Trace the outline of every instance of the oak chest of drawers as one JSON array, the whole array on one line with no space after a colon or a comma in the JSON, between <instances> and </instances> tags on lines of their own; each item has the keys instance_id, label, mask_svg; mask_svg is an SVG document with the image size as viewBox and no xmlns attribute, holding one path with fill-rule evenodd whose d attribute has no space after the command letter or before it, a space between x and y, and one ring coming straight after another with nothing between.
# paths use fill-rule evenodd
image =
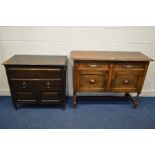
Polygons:
<instances>
[{"instance_id":1,"label":"oak chest of drawers","mask_svg":"<svg viewBox=\"0 0 155 155\"><path fill-rule=\"evenodd\" d=\"M71 53L71 57L74 61L74 71L73 94L73 103L74 107L76 107L77 101L77 92L114 92L125 93L125 97L130 98L132 101L135 108L138 104L138 102L137 98L132 97L129 93L137 93L137 97L138 97L141 92L149 63L152 59L146 56L139 52L107 52L97 51L99 52L91 51L72 51Z\"/></svg>"},{"instance_id":2,"label":"oak chest of drawers","mask_svg":"<svg viewBox=\"0 0 155 155\"><path fill-rule=\"evenodd\" d=\"M67 57L65 56L51 56L31 55L16 55L4 63L6 70L7 75L11 93L13 102L16 109L23 105L26 106L43 106L48 105L55 106L59 106L63 108L65 107L65 100L66 92L65 94L66 84L66 71Z\"/></svg>"}]
</instances>

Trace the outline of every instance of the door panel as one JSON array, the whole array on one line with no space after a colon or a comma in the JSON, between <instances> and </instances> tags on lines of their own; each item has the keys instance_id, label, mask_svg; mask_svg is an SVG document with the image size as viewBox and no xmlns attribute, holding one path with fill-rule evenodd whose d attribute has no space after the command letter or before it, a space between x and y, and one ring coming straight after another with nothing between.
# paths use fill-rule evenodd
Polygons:
<instances>
[{"instance_id":1,"label":"door panel","mask_svg":"<svg viewBox=\"0 0 155 155\"><path fill-rule=\"evenodd\" d=\"M112 91L127 92L136 92L139 88L139 84L141 80L141 76L139 75L113 75L112 80L113 78L112 83L111 89Z\"/></svg>"},{"instance_id":2,"label":"door panel","mask_svg":"<svg viewBox=\"0 0 155 155\"><path fill-rule=\"evenodd\" d=\"M98 72L94 71L96 72L91 72L83 70L81 70L79 71L78 86L78 91L83 92L101 92L106 90L107 83L108 79L108 73L106 72Z\"/></svg>"}]
</instances>

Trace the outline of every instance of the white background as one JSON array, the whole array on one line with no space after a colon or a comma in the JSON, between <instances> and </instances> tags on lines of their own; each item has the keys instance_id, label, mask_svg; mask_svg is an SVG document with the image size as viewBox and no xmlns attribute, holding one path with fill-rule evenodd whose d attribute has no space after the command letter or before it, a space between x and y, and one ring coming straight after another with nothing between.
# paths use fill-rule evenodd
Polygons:
<instances>
[{"instance_id":1,"label":"white background","mask_svg":"<svg viewBox=\"0 0 155 155\"><path fill-rule=\"evenodd\" d=\"M155 12L153 0L141 1L143 0L110 0L106 1L102 0L91 0L87 1L81 0L76 1L72 0L58 0L54 1L50 0L49 1L45 0L25 0L27 1L19 0L6 0L0 3L0 25L6 26L7 25L28 25L38 26L42 25L57 26L122 26L154 26L155 22L154 18ZM68 154L66 155L75 154L117 154L121 155L128 154L145 154L154 155L155 153L154 148L155 134L154 130L0 130L0 154L4 155L17 154L39 154L37 155L46 154ZM13 47L5 45L5 49L9 48L13 49ZM152 51L149 56L154 56ZM150 78L154 79L154 76ZM145 51L150 51L146 49Z\"/></svg>"},{"instance_id":2,"label":"white background","mask_svg":"<svg viewBox=\"0 0 155 155\"><path fill-rule=\"evenodd\" d=\"M80 26L45 26L30 26L22 27L24 26L14 27L11 26L7 27L0 27L0 64L1 64L9 58L16 54L23 54L56 55L68 55L68 72L67 95L72 96L73 89L72 82L72 63L70 57L70 52L73 50L88 50L111 51L139 51L155 59L155 27L143 26L135 26L137 27L127 26ZM150 64L142 92L141 96L155 96L155 80L151 77L155 77L155 61L150 63ZM5 71L4 66L0 65L0 91L0 95L10 95L9 88Z\"/></svg>"}]
</instances>

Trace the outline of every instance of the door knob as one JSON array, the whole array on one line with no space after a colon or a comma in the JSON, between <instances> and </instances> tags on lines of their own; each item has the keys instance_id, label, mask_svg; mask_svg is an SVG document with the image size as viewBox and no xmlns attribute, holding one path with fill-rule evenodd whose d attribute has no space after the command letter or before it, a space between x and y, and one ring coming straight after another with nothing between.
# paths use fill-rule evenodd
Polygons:
<instances>
[{"instance_id":1,"label":"door knob","mask_svg":"<svg viewBox=\"0 0 155 155\"><path fill-rule=\"evenodd\" d=\"M123 82L124 84L128 84L129 82L129 80L124 80Z\"/></svg>"},{"instance_id":2,"label":"door knob","mask_svg":"<svg viewBox=\"0 0 155 155\"><path fill-rule=\"evenodd\" d=\"M50 89L51 84L52 83L48 82L46 84L48 89L49 87Z\"/></svg>"},{"instance_id":3,"label":"door knob","mask_svg":"<svg viewBox=\"0 0 155 155\"><path fill-rule=\"evenodd\" d=\"M26 81L22 82L22 88L26 88L26 82L24 82Z\"/></svg>"},{"instance_id":4,"label":"door knob","mask_svg":"<svg viewBox=\"0 0 155 155\"><path fill-rule=\"evenodd\" d=\"M88 64L88 67L93 67L94 68L99 66L96 64Z\"/></svg>"},{"instance_id":5,"label":"door knob","mask_svg":"<svg viewBox=\"0 0 155 155\"><path fill-rule=\"evenodd\" d=\"M97 82L93 79L92 79L88 81L92 84L95 84Z\"/></svg>"},{"instance_id":6,"label":"door knob","mask_svg":"<svg viewBox=\"0 0 155 155\"><path fill-rule=\"evenodd\" d=\"M122 66L128 69L133 68L136 66L132 65L124 65Z\"/></svg>"}]
</instances>

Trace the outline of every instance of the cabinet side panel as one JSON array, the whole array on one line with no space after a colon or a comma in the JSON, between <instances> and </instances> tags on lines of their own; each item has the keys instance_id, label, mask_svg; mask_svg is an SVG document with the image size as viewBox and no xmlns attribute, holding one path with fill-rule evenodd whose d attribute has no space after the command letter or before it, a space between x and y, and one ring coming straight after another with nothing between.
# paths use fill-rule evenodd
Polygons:
<instances>
[{"instance_id":1,"label":"cabinet side panel","mask_svg":"<svg viewBox=\"0 0 155 155\"><path fill-rule=\"evenodd\" d=\"M5 68L7 76L9 86L12 99L14 105L16 108L16 104L18 103L16 103L15 92L12 87L11 84L11 75L9 73L9 66L5 66Z\"/></svg>"},{"instance_id":2,"label":"cabinet side panel","mask_svg":"<svg viewBox=\"0 0 155 155\"><path fill-rule=\"evenodd\" d=\"M145 69L142 77L141 84L139 87L138 94L140 94L142 90L145 79L147 73L148 67L150 62L146 62L145 65Z\"/></svg>"}]
</instances>

